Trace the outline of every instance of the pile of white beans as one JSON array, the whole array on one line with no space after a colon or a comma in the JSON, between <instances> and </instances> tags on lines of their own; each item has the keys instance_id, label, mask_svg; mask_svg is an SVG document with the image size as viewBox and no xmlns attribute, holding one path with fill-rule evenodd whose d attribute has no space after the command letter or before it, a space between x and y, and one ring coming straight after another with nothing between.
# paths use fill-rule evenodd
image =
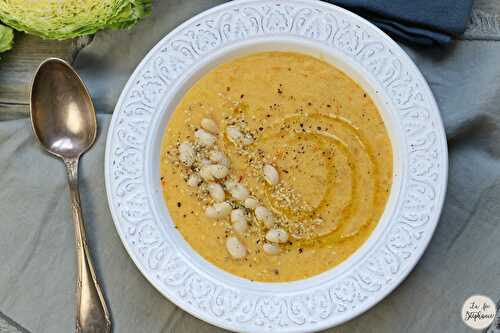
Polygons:
<instances>
[{"instance_id":1,"label":"pile of white beans","mask_svg":"<svg viewBox=\"0 0 500 333\"><path fill-rule=\"evenodd\" d=\"M202 161L199 171L189 176L186 181L189 187L197 187L203 182L207 182L207 189L213 203L205 208L205 215L211 219L230 219L234 235L227 238L225 247L233 259L241 259L247 256L248 251L241 238L249 229L248 221L254 217L267 231L265 235L266 241L262 246L264 252L268 254L277 254L281 252L280 244L286 243L289 237L288 232L278 227L273 213L250 194L247 188L239 182L230 177L230 160L226 155L217 145L217 138L219 134L219 127L213 119L205 118L201 122L201 128L196 130L194 134L197 146L208 150L209 159ZM250 134L244 133L238 126L228 126L225 131L227 139L232 143L239 146L247 146L253 144L254 140ZM186 141L179 144L178 149L179 160L187 167L191 167L197 159L196 151L194 145ZM271 187L279 184L279 174L275 167L266 163L262 168L262 176Z\"/></svg>"}]
</instances>

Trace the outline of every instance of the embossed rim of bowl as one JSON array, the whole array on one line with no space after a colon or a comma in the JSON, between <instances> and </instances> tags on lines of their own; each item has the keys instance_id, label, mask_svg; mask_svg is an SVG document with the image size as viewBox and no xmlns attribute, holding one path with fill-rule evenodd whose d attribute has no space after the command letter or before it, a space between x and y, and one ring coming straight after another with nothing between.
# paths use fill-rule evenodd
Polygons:
<instances>
[{"instance_id":1,"label":"embossed rim of bowl","mask_svg":"<svg viewBox=\"0 0 500 333\"><path fill-rule=\"evenodd\" d=\"M280 331L297 332L318 330L340 324L362 313L381 300L403 280L423 253L437 224L444 198L447 174L447 152L444 132L436 103L422 75L402 49L382 32L363 19L341 8L321 2L297 1L248 0L232 2L213 8L190 19L163 38L145 57L127 83L116 106L108 134L105 159L106 186L110 208L117 230L132 259L147 279L165 296L191 314L215 325L229 329L247 331ZM188 87L210 68L229 58L262 50L290 49L319 56L344 70L367 90L378 106L389 129L395 155L395 178L387 209L373 234L353 256L333 269L308 279L290 283L274 284L250 282L227 273L208 263L192 250L173 227L162 199L159 178L159 146L168 115ZM238 22L221 21L235 18L245 21L251 34L247 37L231 35ZM261 29L252 34L251 30L256 27ZM308 23L311 30L303 29ZM219 29L214 28L217 19Z\"/></svg>"}]
</instances>

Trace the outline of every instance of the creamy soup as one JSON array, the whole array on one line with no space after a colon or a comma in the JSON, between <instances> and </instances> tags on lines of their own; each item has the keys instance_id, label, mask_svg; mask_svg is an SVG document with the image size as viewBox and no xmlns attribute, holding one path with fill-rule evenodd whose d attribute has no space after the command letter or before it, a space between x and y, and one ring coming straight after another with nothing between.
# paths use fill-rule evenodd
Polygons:
<instances>
[{"instance_id":1,"label":"creamy soup","mask_svg":"<svg viewBox=\"0 0 500 333\"><path fill-rule=\"evenodd\" d=\"M390 140L383 121L374 103L364 90L341 71L321 60L304 54L281 52L255 54L227 62L213 69L190 88L173 112L164 135L161 152L161 179L165 200L176 227L196 252L219 268L252 281L281 282L307 278L328 270L347 259L367 240L382 215L390 192L392 179L392 153Z\"/></svg>"}]
</instances>

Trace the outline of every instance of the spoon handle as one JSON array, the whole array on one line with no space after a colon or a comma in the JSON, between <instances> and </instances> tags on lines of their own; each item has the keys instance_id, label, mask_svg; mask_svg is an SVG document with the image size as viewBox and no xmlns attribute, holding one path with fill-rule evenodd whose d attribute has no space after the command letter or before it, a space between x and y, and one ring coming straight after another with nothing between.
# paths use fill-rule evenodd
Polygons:
<instances>
[{"instance_id":1,"label":"spoon handle","mask_svg":"<svg viewBox=\"0 0 500 333\"><path fill-rule=\"evenodd\" d=\"M97 281L86 239L80 200L78 185L78 158L73 159L64 159L69 181L69 188L71 200L73 220L75 225L76 251L77 259L76 309L76 333L107 333L111 331L111 324L108 310L100 287Z\"/></svg>"}]
</instances>

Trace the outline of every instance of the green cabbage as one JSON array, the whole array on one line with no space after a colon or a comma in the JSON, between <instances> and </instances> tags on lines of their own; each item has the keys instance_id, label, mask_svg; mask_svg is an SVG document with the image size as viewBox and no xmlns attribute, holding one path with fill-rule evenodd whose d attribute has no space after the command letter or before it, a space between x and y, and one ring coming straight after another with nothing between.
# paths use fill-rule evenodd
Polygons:
<instances>
[{"instance_id":1,"label":"green cabbage","mask_svg":"<svg viewBox=\"0 0 500 333\"><path fill-rule=\"evenodd\" d=\"M0 24L0 53L11 49L12 48L13 40L14 36L13 31L10 27L3 26L5 25Z\"/></svg>"},{"instance_id":2,"label":"green cabbage","mask_svg":"<svg viewBox=\"0 0 500 333\"><path fill-rule=\"evenodd\" d=\"M48 39L65 39L94 33L102 28L124 28L132 25L151 12L151 0L0 0L0 21L16 29Z\"/></svg>"}]
</instances>

